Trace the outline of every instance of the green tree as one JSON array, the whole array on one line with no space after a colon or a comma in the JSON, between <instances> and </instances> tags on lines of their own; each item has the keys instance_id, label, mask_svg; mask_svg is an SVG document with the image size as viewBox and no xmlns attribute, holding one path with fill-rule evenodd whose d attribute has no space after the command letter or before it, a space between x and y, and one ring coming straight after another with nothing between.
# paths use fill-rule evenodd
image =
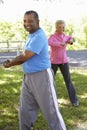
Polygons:
<instances>
[{"instance_id":1,"label":"green tree","mask_svg":"<svg viewBox=\"0 0 87 130\"><path fill-rule=\"evenodd\" d=\"M41 26L44 30L46 33L47 37L49 37L49 36L52 32L53 31L53 27L52 23L50 23L47 19L43 19L45 20L41 21Z\"/></svg>"},{"instance_id":2,"label":"green tree","mask_svg":"<svg viewBox=\"0 0 87 130\"><path fill-rule=\"evenodd\" d=\"M12 39L14 36L14 32L12 30L12 24L8 22L0 22L0 40L5 41L12 40Z\"/></svg>"},{"instance_id":3,"label":"green tree","mask_svg":"<svg viewBox=\"0 0 87 130\"><path fill-rule=\"evenodd\" d=\"M81 22L82 26L84 35L84 43L83 43L87 49L87 16L84 16L82 19L82 24Z\"/></svg>"},{"instance_id":4,"label":"green tree","mask_svg":"<svg viewBox=\"0 0 87 130\"><path fill-rule=\"evenodd\" d=\"M0 42L3 41L7 41L7 46L9 46L9 42L8 42L10 39L11 41L14 36L15 35L13 31L12 30L12 24L8 22L0 22Z\"/></svg>"},{"instance_id":5,"label":"green tree","mask_svg":"<svg viewBox=\"0 0 87 130\"><path fill-rule=\"evenodd\" d=\"M66 27L65 31L68 35L73 36L73 35L75 28L74 24L70 22L69 22Z\"/></svg>"},{"instance_id":6,"label":"green tree","mask_svg":"<svg viewBox=\"0 0 87 130\"><path fill-rule=\"evenodd\" d=\"M14 40L16 40L25 41L27 37L28 33L24 28L23 25L22 21L16 21L18 22L14 23L13 28L15 36L14 35Z\"/></svg>"}]
</instances>

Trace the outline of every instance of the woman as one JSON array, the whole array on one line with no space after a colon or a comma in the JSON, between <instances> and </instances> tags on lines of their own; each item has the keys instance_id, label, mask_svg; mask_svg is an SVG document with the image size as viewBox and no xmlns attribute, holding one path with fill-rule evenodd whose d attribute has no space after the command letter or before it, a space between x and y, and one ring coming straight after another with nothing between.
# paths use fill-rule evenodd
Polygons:
<instances>
[{"instance_id":1,"label":"woman","mask_svg":"<svg viewBox=\"0 0 87 130\"><path fill-rule=\"evenodd\" d=\"M79 102L77 97L76 94L75 88L71 80L70 76L69 67L68 60L66 52L66 45L70 44L71 46L73 43L73 39L74 41L73 37L69 36L68 36L64 33L65 27L65 22L62 20L58 20L57 22L56 20L55 26L56 30L55 33L50 36L48 40L50 48L50 54L51 66L53 70L55 76L58 69L59 68L63 76L68 92L70 100L72 104L72 105L77 106L79 106Z\"/></svg>"}]
</instances>

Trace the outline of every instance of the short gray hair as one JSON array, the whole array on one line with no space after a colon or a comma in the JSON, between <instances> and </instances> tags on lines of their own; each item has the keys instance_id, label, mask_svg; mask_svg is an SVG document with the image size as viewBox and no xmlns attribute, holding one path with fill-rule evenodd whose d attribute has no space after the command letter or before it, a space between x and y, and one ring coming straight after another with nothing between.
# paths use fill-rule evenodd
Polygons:
<instances>
[{"instance_id":1,"label":"short gray hair","mask_svg":"<svg viewBox=\"0 0 87 130\"><path fill-rule=\"evenodd\" d=\"M65 21L63 20L57 20L55 23L55 27L56 27L60 24L65 24Z\"/></svg>"}]
</instances>

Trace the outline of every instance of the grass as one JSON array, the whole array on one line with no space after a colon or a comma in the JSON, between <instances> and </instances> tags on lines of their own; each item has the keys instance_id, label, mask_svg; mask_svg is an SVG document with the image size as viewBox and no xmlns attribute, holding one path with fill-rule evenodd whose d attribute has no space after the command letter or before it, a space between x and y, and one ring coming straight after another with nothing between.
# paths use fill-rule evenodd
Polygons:
<instances>
[{"instance_id":1,"label":"grass","mask_svg":"<svg viewBox=\"0 0 87 130\"><path fill-rule=\"evenodd\" d=\"M82 123L86 121L87 119L86 113L87 109L87 99L86 101L87 95L87 79L86 81L87 75L87 71L84 69L78 70L80 69L76 70L78 69L72 69L71 72L71 76L73 83L75 86L77 94L78 97L80 102L80 106L78 107L74 107L71 105L69 100L67 91L62 77L60 73L58 73L56 77L57 91L59 102L61 112L63 116L68 130L72 130L75 127L80 123Z\"/></svg>"},{"instance_id":2,"label":"grass","mask_svg":"<svg viewBox=\"0 0 87 130\"><path fill-rule=\"evenodd\" d=\"M9 69L5 69L2 67L0 67L0 130L19 130L18 111L19 102L20 92L22 80L23 74L20 67L16 66ZM71 73L71 77L74 85L75 85L76 91L80 102L80 106L78 107L73 107L70 102L69 99L65 85L61 74L59 70L57 74L56 77L56 88L60 110L64 119L67 129L67 130L71 130L76 127L79 123L84 123L87 119L87 114L86 116L87 110L87 70L85 69L70 69ZM48 126L41 112L40 112L38 116L38 118L35 125L35 130L49 130Z\"/></svg>"}]
</instances>

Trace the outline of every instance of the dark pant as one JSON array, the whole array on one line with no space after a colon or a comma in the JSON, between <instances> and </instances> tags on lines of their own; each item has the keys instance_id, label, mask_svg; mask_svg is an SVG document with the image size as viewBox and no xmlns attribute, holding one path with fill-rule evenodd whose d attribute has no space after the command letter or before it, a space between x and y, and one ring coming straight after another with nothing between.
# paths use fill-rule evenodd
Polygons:
<instances>
[{"instance_id":1,"label":"dark pant","mask_svg":"<svg viewBox=\"0 0 87 130\"><path fill-rule=\"evenodd\" d=\"M78 98L77 99L75 88L71 80L69 69L69 64L67 63L63 64L51 64L52 69L53 69L54 74L55 76L58 69L59 68L62 74L67 88L69 96L71 103L73 103L77 102Z\"/></svg>"}]
</instances>

